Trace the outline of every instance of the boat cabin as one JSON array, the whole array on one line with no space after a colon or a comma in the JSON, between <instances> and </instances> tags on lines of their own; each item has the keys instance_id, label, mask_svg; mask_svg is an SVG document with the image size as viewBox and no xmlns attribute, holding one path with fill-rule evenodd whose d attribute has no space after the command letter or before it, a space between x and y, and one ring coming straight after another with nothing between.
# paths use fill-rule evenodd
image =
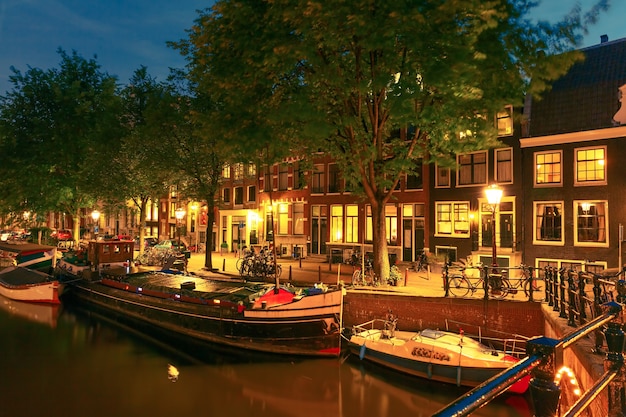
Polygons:
<instances>
[{"instance_id":1,"label":"boat cabin","mask_svg":"<svg viewBox=\"0 0 626 417\"><path fill-rule=\"evenodd\" d=\"M122 263L126 262L130 263L133 259L134 255L134 241L90 241L88 248L88 261L98 269L98 266L106 264Z\"/></svg>"}]
</instances>

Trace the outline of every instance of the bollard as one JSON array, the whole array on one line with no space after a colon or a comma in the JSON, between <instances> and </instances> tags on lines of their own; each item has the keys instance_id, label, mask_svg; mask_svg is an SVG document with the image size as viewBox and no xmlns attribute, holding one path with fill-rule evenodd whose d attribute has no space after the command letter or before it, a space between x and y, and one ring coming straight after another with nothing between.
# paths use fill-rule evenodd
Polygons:
<instances>
[{"instance_id":1,"label":"bollard","mask_svg":"<svg viewBox=\"0 0 626 417\"><path fill-rule=\"evenodd\" d=\"M531 339L527 343L527 354L531 356L538 354L544 357L540 364L531 371L532 378L529 385L531 400L534 410L534 417L552 417L556 415L561 393L561 389L560 385L554 382L557 369L562 365L562 349L556 340L541 336Z\"/></svg>"},{"instance_id":2,"label":"bollard","mask_svg":"<svg viewBox=\"0 0 626 417\"><path fill-rule=\"evenodd\" d=\"M302 256L300 256L299 259L299 268L302 269Z\"/></svg>"},{"instance_id":3,"label":"bollard","mask_svg":"<svg viewBox=\"0 0 626 417\"><path fill-rule=\"evenodd\" d=\"M408 278L408 269L409 268L405 269L405 275L404 284L405 288L407 286Z\"/></svg>"},{"instance_id":4,"label":"bollard","mask_svg":"<svg viewBox=\"0 0 626 417\"><path fill-rule=\"evenodd\" d=\"M224 257L223 261L223 265L222 270L224 273L225 269L226 259Z\"/></svg>"},{"instance_id":5,"label":"bollard","mask_svg":"<svg viewBox=\"0 0 626 417\"><path fill-rule=\"evenodd\" d=\"M318 282L322 283L320 282L322 282L321 271L321 266L318 266Z\"/></svg>"},{"instance_id":6,"label":"bollard","mask_svg":"<svg viewBox=\"0 0 626 417\"><path fill-rule=\"evenodd\" d=\"M288 279L291 283L292 279L292 267L290 264L289 269L289 274Z\"/></svg>"}]
</instances>

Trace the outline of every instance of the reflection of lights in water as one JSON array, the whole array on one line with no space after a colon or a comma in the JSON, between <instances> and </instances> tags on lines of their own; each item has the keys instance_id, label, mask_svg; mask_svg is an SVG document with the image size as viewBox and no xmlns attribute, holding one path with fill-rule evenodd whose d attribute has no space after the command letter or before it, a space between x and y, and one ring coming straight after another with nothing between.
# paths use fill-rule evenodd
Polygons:
<instances>
[{"instance_id":1,"label":"reflection of lights in water","mask_svg":"<svg viewBox=\"0 0 626 417\"><path fill-rule=\"evenodd\" d=\"M178 369L174 366L170 364L168 364L168 379L173 382L177 382L179 374L179 373Z\"/></svg>"},{"instance_id":2,"label":"reflection of lights in water","mask_svg":"<svg viewBox=\"0 0 626 417\"><path fill-rule=\"evenodd\" d=\"M581 391L577 380L572 370L568 366L564 366L559 369L556 375L554 382L558 385L560 385L564 375L568 378L567 380L571 389L571 392L576 396L581 396Z\"/></svg>"}]
</instances>

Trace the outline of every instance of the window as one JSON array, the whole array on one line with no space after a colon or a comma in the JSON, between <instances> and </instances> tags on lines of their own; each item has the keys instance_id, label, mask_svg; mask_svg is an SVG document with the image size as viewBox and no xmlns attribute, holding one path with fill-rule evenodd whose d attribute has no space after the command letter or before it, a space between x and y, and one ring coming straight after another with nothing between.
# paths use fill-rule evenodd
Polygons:
<instances>
[{"instance_id":1,"label":"window","mask_svg":"<svg viewBox=\"0 0 626 417\"><path fill-rule=\"evenodd\" d=\"M304 174L301 170L300 163L297 162L293 164L293 189L302 189L305 185L305 179Z\"/></svg>"},{"instance_id":2,"label":"window","mask_svg":"<svg viewBox=\"0 0 626 417\"><path fill-rule=\"evenodd\" d=\"M343 206L339 205L331 206L331 234L330 238L331 242L343 242Z\"/></svg>"},{"instance_id":3,"label":"window","mask_svg":"<svg viewBox=\"0 0 626 417\"><path fill-rule=\"evenodd\" d=\"M224 179L228 179L231 178L231 168L228 164L224 166L222 170L222 176Z\"/></svg>"},{"instance_id":4,"label":"window","mask_svg":"<svg viewBox=\"0 0 626 417\"><path fill-rule=\"evenodd\" d=\"M264 170L264 186L263 191L268 192L272 190L272 167L266 166Z\"/></svg>"},{"instance_id":5,"label":"window","mask_svg":"<svg viewBox=\"0 0 626 417\"><path fill-rule=\"evenodd\" d=\"M346 205L346 243L356 243L359 241L358 236L358 205Z\"/></svg>"},{"instance_id":6,"label":"window","mask_svg":"<svg viewBox=\"0 0 626 417\"><path fill-rule=\"evenodd\" d=\"M495 164L496 168L495 173L495 178L496 182L501 183L513 183L513 166L512 155L513 151L512 148L506 148L504 149L495 149Z\"/></svg>"},{"instance_id":7,"label":"window","mask_svg":"<svg viewBox=\"0 0 626 417\"><path fill-rule=\"evenodd\" d=\"M395 205L391 204L385 206L385 221L387 242L388 244L397 245L398 227L397 209Z\"/></svg>"},{"instance_id":8,"label":"window","mask_svg":"<svg viewBox=\"0 0 626 417\"><path fill-rule=\"evenodd\" d=\"M436 235L442 236L459 237L469 237L469 202L438 202L435 204L436 216Z\"/></svg>"},{"instance_id":9,"label":"window","mask_svg":"<svg viewBox=\"0 0 626 417\"><path fill-rule=\"evenodd\" d=\"M436 170L435 187L442 188L451 186L450 181L450 170L451 169L438 166L436 166Z\"/></svg>"},{"instance_id":10,"label":"window","mask_svg":"<svg viewBox=\"0 0 626 417\"><path fill-rule=\"evenodd\" d=\"M562 185L562 151L552 151L550 152L539 152L535 153L535 185L541 186L544 185Z\"/></svg>"},{"instance_id":11,"label":"window","mask_svg":"<svg viewBox=\"0 0 626 417\"><path fill-rule=\"evenodd\" d=\"M222 198L224 203L229 203L230 201L230 188L224 188L223 191L223 198Z\"/></svg>"},{"instance_id":12,"label":"window","mask_svg":"<svg viewBox=\"0 0 626 417\"><path fill-rule=\"evenodd\" d=\"M248 202L255 202L256 200L256 186L248 186Z\"/></svg>"},{"instance_id":13,"label":"window","mask_svg":"<svg viewBox=\"0 0 626 417\"><path fill-rule=\"evenodd\" d=\"M293 211L293 235L304 235L304 203L294 203L292 207Z\"/></svg>"},{"instance_id":14,"label":"window","mask_svg":"<svg viewBox=\"0 0 626 417\"><path fill-rule=\"evenodd\" d=\"M607 213L607 201L574 201L575 225L575 244L583 246L608 246L608 242L606 225L608 224Z\"/></svg>"},{"instance_id":15,"label":"window","mask_svg":"<svg viewBox=\"0 0 626 417\"><path fill-rule=\"evenodd\" d=\"M325 180L324 175L324 164L315 165L314 169L312 173L312 193L316 193L319 194L324 193L324 184Z\"/></svg>"},{"instance_id":16,"label":"window","mask_svg":"<svg viewBox=\"0 0 626 417\"><path fill-rule=\"evenodd\" d=\"M487 151L481 151L481 152L459 155L457 158L458 166L458 186L469 185L485 185L487 182Z\"/></svg>"},{"instance_id":17,"label":"window","mask_svg":"<svg viewBox=\"0 0 626 417\"><path fill-rule=\"evenodd\" d=\"M287 190L288 188L288 165L286 164L280 164L279 166L278 189L282 191Z\"/></svg>"},{"instance_id":18,"label":"window","mask_svg":"<svg viewBox=\"0 0 626 417\"><path fill-rule=\"evenodd\" d=\"M564 243L563 234L563 202L535 202L534 212L535 210L535 228L534 243L555 243L562 244Z\"/></svg>"},{"instance_id":19,"label":"window","mask_svg":"<svg viewBox=\"0 0 626 417\"><path fill-rule=\"evenodd\" d=\"M289 233L288 226L288 213L289 205L285 203L278 204L278 235L285 235Z\"/></svg>"},{"instance_id":20,"label":"window","mask_svg":"<svg viewBox=\"0 0 626 417\"><path fill-rule=\"evenodd\" d=\"M329 174L328 185L328 193L340 193L340 179L339 170L337 164L333 163L328 165Z\"/></svg>"},{"instance_id":21,"label":"window","mask_svg":"<svg viewBox=\"0 0 626 417\"><path fill-rule=\"evenodd\" d=\"M170 188L170 198L174 199L177 198L178 192L177 186L173 186L171 187Z\"/></svg>"},{"instance_id":22,"label":"window","mask_svg":"<svg viewBox=\"0 0 626 417\"><path fill-rule=\"evenodd\" d=\"M605 161L606 147L595 147L593 148L582 148L574 150L576 159L575 166L576 177L575 184L578 185L591 185L606 184L606 168Z\"/></svg>"},{"instance_id":23,"label":"window","mask_svg":"<svg viewBox=\"0 0 626 417\"><path fill-rule=\"evenodd\" d=\"M237 163L233 166L234 176L234 180L239 180L243 179L244 175L244 167L243 163Z\"/></svg>"},{"instance_id":24,"label":"window","mask_svg":"<svg viewBox=\"0 0 626 417\"><path fill-rule=\"evenodd\" d=\"M252 163L248 163L250 164L247 164L247 176L254 178L256 177L257 172L256 165Z\"/></svg>"},{"instance_id":25,"label":"window","mask_svg":"<svg viewBox=\"0 0 626 417\"><path fill-rule=\"evenodd\" d=\"M169 210L170 215L170 219L174 219L175 217L175 212L177 208L177 203L175 202L170 202L170 212Z\"/></svg>"},{"instance_id":26,"label":"window","mask_svg":"<svg viewBox=\"0 0 626 417\"><path fill-rule=\"evenodd\" d=\"M496 118L496 125L498 132L498 136L509 136L513 134L513 115L512 106L506 106L504 110L497 113Z\"/></svg>"},{"instance_id":27,"label":"window","mask_svg":"<svg viewBox=\"0 0 626 417\"><path fill-rule=\"evenodd\" d=\"M234 203L239 205L243 204L243 195L244 195L243 191L243 187L235 187L234 190Z\"/></svg>"}]
</instances>

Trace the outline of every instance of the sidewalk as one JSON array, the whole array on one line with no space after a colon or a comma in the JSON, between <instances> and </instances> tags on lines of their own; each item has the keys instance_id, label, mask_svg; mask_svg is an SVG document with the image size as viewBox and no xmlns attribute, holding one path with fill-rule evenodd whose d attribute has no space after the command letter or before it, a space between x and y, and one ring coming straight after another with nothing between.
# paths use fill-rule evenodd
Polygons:
<instances>
[{"instance_id":1,"label":"sidewalk","mask_svg":"<svg viewBox=\"0 0 626 417\"><path fill-rule=\"evenodd\" d=\"M309 257L304 259L295 260L291 258L279 258L277 262L282 268L282 273L280 277L280 283L286 283L290 282L296 285L313 285L317 283L323 283L327 285L336 285L340 280L346 285L350 285L354 270L352 266L344 264L329 264L324 257ZM370 291L375 290L408 293L416 295L444 297L443 285L440 274L430 274L423 272L408 271L406 266L399 265L402 277L396 286L385 285L377 287L354 287L353 290ZM222 254L218 252L212 252L212 265L215 271L210 271L205 268L205 253L192 253L188 263L188 271L201 276L220 278L242 279L236 267L238 257L233 253Z\"/></svg>"}]
</instances>

